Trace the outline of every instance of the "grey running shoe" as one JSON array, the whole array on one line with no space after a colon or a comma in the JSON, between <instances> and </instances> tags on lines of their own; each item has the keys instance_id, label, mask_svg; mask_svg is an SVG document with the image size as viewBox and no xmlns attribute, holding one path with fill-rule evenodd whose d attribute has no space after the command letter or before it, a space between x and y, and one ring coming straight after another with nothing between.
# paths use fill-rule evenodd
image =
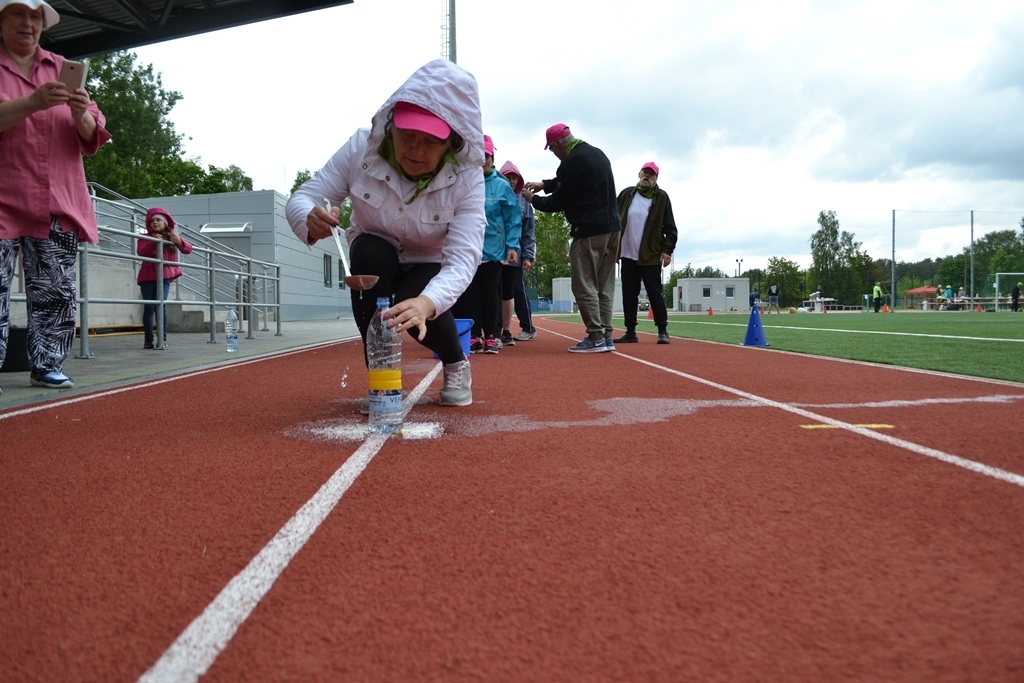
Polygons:
<instances>
[{"instance_id":1,"label":"grey running shoe","mask_svg":"<svg viewBox=\"0 0 1024 683\"><path fill-rule=\"evenodd\" d=\"M500 341L503 346L515 346L515 339L508 330L503 330L501 333Z\"/></svg>"},{"instance_id":2,"label":"grey running shoe","mask_svg":"<svg viewBox=\"0 0 1024 683\"><path fill-rule=\"evenodd\" d=\"M514 337L516 341L522 341L533 340L538 336L536 331L531 332L523 331Z\"/></svg>"},{"instance_id":3,"label":"grey running shoe","mask_svg":"<svg viewBox=\"0 0 1024 683\"><path fill-rule=\"evenodd\" d=\"M440 392L439 405L444 406L469 406L472 402L472 395L471 386L472 382L470 365L468 360L443 365L443 386Z\"/></svg>"},{"instance_id":4,"label":"grey running shoe","mask_svg":"<svg viewBox=\"0 0 1024 683\"><path fill-rule=\"evenodd\" d=\"M604 336L605 345L609 350L614 351L615 349L614 342L610 333L609 333Z\"/></svg>"},{"instance_id":5,"label":"grey running shoe","mask_svg":"<svg viewBox=\"0 0 1024 683\"><path fill-rule=\"evenodd\" d=\"M607 348L604 337L598 340L593 340L588 337L583 340L576 345L568 348L568 351L572 353L590 353L607 352L614 349Z\"/></svg>"}]
</instances>

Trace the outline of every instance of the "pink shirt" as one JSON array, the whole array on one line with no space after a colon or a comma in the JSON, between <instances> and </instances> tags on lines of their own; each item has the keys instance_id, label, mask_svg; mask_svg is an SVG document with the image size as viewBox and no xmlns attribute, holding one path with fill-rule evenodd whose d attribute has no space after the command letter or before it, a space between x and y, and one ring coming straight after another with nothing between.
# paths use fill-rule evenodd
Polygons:
<instances>
[{"instance_id":1,"label":"pink shirt","mask_svg":"<svg viewBox=\"0 0 1024 683\"><path fill-rule=\"evenodd\" d=\"M75 231L79 240L97 244L98 232L94 210L86 184L82 155L92 155L112 137L104 127L105 119L93 101L88 108L98 123L94 140L85 143L80 137L68 106L60 105L35 113L0 134L0 239L11 239L24 236L45 239L49 236L51 215L56 215L64 231ZM57 80L64 58L38 47L31 78L26 78L4 48L0 45L0 101L7 101L30 95L43 84Z\"/></svg>"},{"instance_id":2,"label":"pink shirt","mask_svg":"<svg viewBox=\"0 0 1024 683\"><path fill-rule=\"evenodd\" d=\"M182 276L182 270L179 266L175 265L178 261L178 248L170 243L165 243L163 258L165 262L163 269L163 280L170 282ZM141 263L136 281L140 284L144 282L156 281L156 263L146 261ZM158 246L157 242L141 239L137 243L137 251L140 256L151 258L156 258ZM180 249L182 254L190 254L193 249L192 244L179 235L182 242ZM152 235L148 228L146 233Z\"/></svg>"}]
</instances>

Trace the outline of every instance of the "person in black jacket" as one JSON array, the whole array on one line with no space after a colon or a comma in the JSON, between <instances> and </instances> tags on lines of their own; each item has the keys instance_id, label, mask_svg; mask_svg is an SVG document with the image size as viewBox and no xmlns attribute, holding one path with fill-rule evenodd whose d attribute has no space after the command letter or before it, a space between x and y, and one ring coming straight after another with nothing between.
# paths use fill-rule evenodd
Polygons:
<instances>
[{"instance_id":1,"label":"person in black jacket","mask_svg":"<svg viewBox=\"0 0 1024 683\"><path fill-rule=\"evenodd\" d=\"M663 294L662 269L670 265L677 238L677 232L670 200L666 192L658 187L659 168L653 161L643 165L638 175L638 184L622 191L618 197L618 206L623 230L620 245L621 276L625 333L613 341L617 343L634 343L638 341L636 333L638 303L641 281L644 285L658 332L658 344L669 344L670 339L667 329L667 309Z\"/></svg>"},{"instance_id":2,"label":"person in black jacket","mask_svg":"<svg viewBox=\"0 0 1024 683\"><path fill-rule=\"evenodd\" d=\"M615 265L618 255L621 228L617 206L615 185L610 161L601 150L573 136L568 126L560 123L547 128L545 149L549 149L561 161L554 179L525 183L524 196L537 211L564 212L571 234L570 258L572 291L587 331L587 337L567 350L576 353L594 353L614 350L612 338L612 316L615 286ZM547 197L535 196L535 192L545 192Z\"/></svg>"}]
</instances>

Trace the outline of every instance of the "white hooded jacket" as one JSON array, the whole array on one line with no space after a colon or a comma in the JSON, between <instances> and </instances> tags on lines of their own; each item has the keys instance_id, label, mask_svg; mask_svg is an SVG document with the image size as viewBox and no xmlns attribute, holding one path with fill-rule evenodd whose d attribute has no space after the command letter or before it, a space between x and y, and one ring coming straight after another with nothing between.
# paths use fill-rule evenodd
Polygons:
<instances>
[{"instance_id":1,"label":"white hooded jacket","mask_svg":"<svg viewBox=\"0 0 1024 683\"><path fill-rule=\"evenodd\" d=\"M312 178L293 193L286 206L287 219L298 238L308 244L307 215L326 198L335 206L350 196L353 207L347 238L350 244L363 233L379 236L394 246L401 264L440 263L442 268L421 293L434 302L437 316L449 309L470 284L479 264L486 224L484 211L483 136L477 83L472 75L449 61L437 59L418 69L387 101L373 117L371 129L359 129ZM466 141L463 150L456 155L458 166L445 164L421 194L408 205L404 202L414 194L415 186L378 154L389 112L398 100L415 104L438 116Z\"/></svg>"}]
</instances>

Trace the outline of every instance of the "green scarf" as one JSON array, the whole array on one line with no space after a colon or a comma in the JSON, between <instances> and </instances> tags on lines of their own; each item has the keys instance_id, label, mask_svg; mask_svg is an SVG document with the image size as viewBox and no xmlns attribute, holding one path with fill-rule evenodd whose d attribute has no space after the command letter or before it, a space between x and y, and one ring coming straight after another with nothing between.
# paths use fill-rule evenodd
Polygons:
<instances>
[{"instance_id":1,"label":"green scarf","mask_svg":"<svg viewBox=\"0 0 1024 683\"><path fill-rule=\"evenodd\" d=\"M410 205L418 196L425 189L446 163L458 166L458 162L451 150L446 151L437 168L416 178L408 175L397 160L394 150L393 142L390 136L385 136L378 149L378 154L405 178L417 184L417 188L412 196L403 203Z\"/></svg>"},{"instance_id":2,"label":"green scarf","mask_svg":"<svg viewBox=\"0 0 1024 683\"><path fill-rule=\"evenodd\" d=\"M645 198L651 199L657 191L658 188L657 183L653 183L650 187L646 189L642 188L638 183L637 188L637 193L638 193Z\"/></svg>"},{"instance_id":3,"label":"green scarf","mask_svg":"<svg viewBox=\"0 0 1024 683\"><path fill-rule=\"evenodd\" d=\"M567 146L566 151L566 156L583 140L576 138Z\"/></svg>"}]
</instances>

